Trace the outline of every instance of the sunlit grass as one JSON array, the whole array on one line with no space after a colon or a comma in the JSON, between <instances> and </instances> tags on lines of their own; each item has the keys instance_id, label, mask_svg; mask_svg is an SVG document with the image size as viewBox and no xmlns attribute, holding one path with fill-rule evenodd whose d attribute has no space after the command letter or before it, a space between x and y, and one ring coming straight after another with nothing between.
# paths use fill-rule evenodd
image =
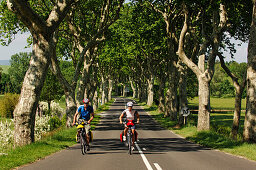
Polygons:
<instances>
[{"instance_id":1,"label":"sunlit grass","mask_svg":"<svg viewBox=\"0 0 256 170\"><path fill-rule=\"evenodd\" d=\"M210 100L211 106L212 109L223 110L234 110L235 106L235 98L214 98L212 96ZM198 108L198 97L196 97L194 98L189 100L189 106L193 108ZM246 106L246 99L242 99L242 103L241 104L242 110L245 110Z\"/></svg>"}]
</instances>

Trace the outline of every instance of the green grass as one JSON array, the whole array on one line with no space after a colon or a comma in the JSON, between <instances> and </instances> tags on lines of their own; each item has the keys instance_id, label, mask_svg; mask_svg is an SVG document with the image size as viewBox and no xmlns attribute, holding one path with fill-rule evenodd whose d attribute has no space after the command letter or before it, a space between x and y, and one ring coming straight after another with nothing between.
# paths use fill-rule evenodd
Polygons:
<instances>
[{"instance_id":1,"label":"green grass","mask_svg":"<svg viewBox=\"0 0 256 170\"><path fill-rule=\"evenodd\" d=\"M211 97L210 101L211 103L211 107L212 109L223 110L234 110L235 100L235 98L215 98ZM196 97L194 98L189 100L189 106L192 108L198 108L198 97ZM241 104L242 110L245 110L246 106L246 99L242 99L242 106Z\"/></svg>"},{"instance_id":2,"label":"green grass","mask_svg":"<svg viewBox=\"0 0 256 170\"><path fill-rule=\"evenodd\" d=\"M8 72L9 67L10 69L10 65L0 65L0 66L3 70L4 71L2 72L7 74Z\"/></svg>"},{"instance_id":3,"label":"green grass","mask_svg":"<svg viewBox=\"0 0 256 170\"><path fill-rule=\"evenodd\" d=\"M6 169L12 169L19 166L36 161L45 157L60 150L64 149L75 144L76 144L75 139L76 131L77 131L75 127L67 129L63 127L59 129L49 133L45 136L44 136L42 140L25 146L19 147L13 150L11 150L5 155L0 156L0 168L1 170ZM95 113L95 117L91 123L91 127L93 131L95 128L97 124L100 120L100 116L98 113L108 109L111 104L112 101L109 102L99 108Z\"/></svg>"},{"instance_id":4,"label":"green grass","mask_svg":"<svg viewBox=\"0 0 256 170\"><path fill-rule=\"evenodd\" d=\"M189 116L187 125L178 129L176 127L177 121L170 121L169 117L165 118L163 113L159 113L156 106L150 107L146 106L145 103L142 103L143 106L148 113L163 127L167 129L171 130L175 133L180 135L184 137L188 140L199 144L203 146L221 150L222 151L230 153L235 155L242 156L251 160L256 160L256 144L250 144L242 142L242 133L244 118L244 114L242 114L241 119L241 127L240 127L238 140L232 140L230 137L231 128L233 119L233 112L215 113L211 114L211 131L206 131L198 132L196 127L197 121L197 115L193 114ZM215 107L216 106L221 109L223 108L223 105L215 103ZM223 101L228 101L227 103L231 101L231 99L220 100ZM226 110L226 108L232 108L228 105L224 105Z\"/></svg>"}]
</instances>

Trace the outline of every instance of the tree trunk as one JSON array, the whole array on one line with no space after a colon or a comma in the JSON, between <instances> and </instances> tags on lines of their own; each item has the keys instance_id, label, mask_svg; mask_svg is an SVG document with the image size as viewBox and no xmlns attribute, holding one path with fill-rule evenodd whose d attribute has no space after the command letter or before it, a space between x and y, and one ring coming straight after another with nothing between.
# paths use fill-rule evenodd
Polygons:
<instances>
[{"instance_id":1,"label":"tree trunk","mask_svg":"<svg viewBox=\"0 0 256 170\"><path fill-rule=\"evenodd\" d=\"M147 89L147 96L148 96L147 100L147 104L148 106L152 106L153 104L153 97L154 93L153 90L154 80L154 76L152 75L151 74L149 79L147 79L148 88Z\"/></svg>"},{"instance_id":2,"label":"tree trunk","mask_svg":"<svg viewBox=\"0 0 256 170\"><path fill-rule=\"evenodd\" d=\"M250 31L250 35L248 47L248 55L247 60L248 58L247 77L247 102L245 118L244 127L244 131L243 136L245 141L250 142L256 142L256 91L256 0L253 0L253 11L252 22Z\"/></svg>"},{"instance_id":3,"label":"tree trunk","mask_svg":"<svg viewBox=\"0 0 256 170\"><path fill-rule=\"evenodd\" d=\"M112 98L113 82L113 80L109 79L109 83L108 96L108 100L109 102Z\"/></svg>"},{"instance_id":4,"label":"tree trunk","mask_svg":"<svg viewBox=\"0 0 256 170\"><path fill-rule=\"evenodd\" d=\"M160 81L158 93L159 99L158 111L162 113L166 112L165 111L165 100L164 93L165 83L165 79L162 77L160 77Z\"/></svg>"},{"instance_id":5,"label":"tree trunk","mask_svg":"<svg viewBox=\"0 0 256 170\"><path fill-rule=\"evenodd\" d=\"M187 93L187 83L186 78L187 74L185 73L187 73L187 69L185 69L182 65L182 69L181 67L179 74L180 72L179 87L179 125L182 125L184 122L184 118L182 114L181 116L181 109L188 106Z\"/></svg>"},{"instance_id":6,"label":"tree trunk","mask_svg":"<svg viewBox=\"0 0 256 170\"><path fill-rule=\"evenodd\" d=\"M76 112L77 106L75 98L75 92L71 90L72 91L66 91L64 88L65 93L66 107L66 114L67 118L66 121L66 125L67 127L71 127L73 120L74 115Z\"/></svg>"},{"instance_id":7,"label":"tree trunk","mask_svg":"<svg viewBox=\"0 0 256 170\"><path fill-rule=\"evenodd\" d=\"M136 98L137 96L137 90L135 85L134 85L132 80L130 80L131 87L133 91L133 98Z\"/></svg>"},{"instance_id":8,"label":"tree trunk","mask_svg":"<svg viewBox=\"0 0 256 170\"><path fill-rule=\"evenodd\" d=\"M102 100L101 98L102 102L102 104L103 106L106 102L105 98L106 100L106 85L104 77L102 75Z\"/></svg>"},{"instance_id":9,"label":"tree trunk","mask_svg":"<svg viewBox=\"0 0 256 170\"><path fill-rule=\"evenodd\" d=\"M96 110L98 109L98 93L96 89L94 94L93 101L93 109Z\"/></svg>"},{"instance_id":10,"label":"tree trunk","mask_svg":"<svg viewBox=\"0 0 256 170\"><path fill-rule=\"evenodd\" d=\"M50 112L51 108L51 101L47 101L48 105L48 109Z\"/></svg>"},{"instance_id":11,"label":"tree trunk","mask_svg":"<svg viewBox=\"0 0 256 170\"><path fill-rule=\"evenodd\" d=\"M168 89L166 93L166 103L165 116L170 116L170 119L174 121L177 120L177 87L178 83L177 76L177 68L173 65L169 65L169 72Z\"/></svg>"},{"instance_id":12,"label":"tree trunk","mask_svg":"<svg viewBox=\"0 0 256 170\"><path fill-rule=\"evenodd\" d=\"M126 91L125 93L126 85L127 84L123 84L123 94L122 92L123 95L121 96L126 97Z\"/></svg>"},{"instance_id":13,"label":"tree trunk","mask_svg":"<svg viewBox=\"0 0 256 170\"><path fill-rule=\"evenodd\" d=\"M198 79L199 85L199 95L198 93L199 99L199 104L198 121L197 129L198 131L205 130L209 130L210 128L210 83L204 79L203 75L200 75Z\"/></svg>"},{"instance_id":14,"label":"tree trunk","mask_svg":"<svg viewBox=\"0 0 256 170\"><path fill-rule=\"evenodd\" d=\"M137 92L137 96L140 102L142 101L142 95L141 86L142 85L138 84Z\"/></svg>"},{"instance_id":15,"label":"tree trunk","mask_svg":"<svg viewBox=\"0 0 256 170\"><path fill-rule=\"evenodd\" d=\"M35 118L36 110L41 92L46 76L50 61L50 57L52 54L54 45L53 44L53 39L47 40L41 35L33 35L33 51L28 70L25 75L21 92L19 100L14 111L14 122L15 126L14 131L15 131L14 135L14 139L15 145L25 145L34 142L34 134Z\"/></svg>"},{"instance_id":16,"label":"tree trunk","mask_svg":"<svg viewBox=\"0 0 256 170\"><path fill-rule=\"evenodd\" d=\"M242 95L243 89L236 87L235 105L235 109L234 113L233 122L232 130L231 134L233 139L237 139L237 137L239 129L240 122L241 108Z\"/></svg>"}]
</instances>

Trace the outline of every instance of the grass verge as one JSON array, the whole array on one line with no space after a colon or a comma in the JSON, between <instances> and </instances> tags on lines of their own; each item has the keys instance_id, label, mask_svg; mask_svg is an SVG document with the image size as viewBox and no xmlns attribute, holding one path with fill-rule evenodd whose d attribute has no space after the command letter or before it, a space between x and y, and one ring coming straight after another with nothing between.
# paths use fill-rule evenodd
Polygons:
<instances>
[{"instance_id":1,"label":"grass verge","mask_svg":"<svg viewBox=\"0 0 256 170\"><path fill-rule=\"evenodd\" d=\"M35 161L43 158L51 154L64 149L75 144L76 144L75 139L76 132L76 128L75 127L71 128L67 128L63 127L51 132L50 132L39 141L34 143L11 150L6 154L8 155L1 155L0 158L0 168L1 170L10 169L29 163L31 163ZM99 121L100 121L100 117L99 113L108 109L111 104L112 100L111 102L105 104L95 111L95 117L92 122L91 124L91 128L94 129Z\"/></svg>"},{"instance_id":2,"label":"grass verge","mask_svg":"<svg viewBox=\"0 0 256 170\"><path fill-rule=\"evenodd\" d=\"M188 140L206 147L216 149L239 156L242 156L248 159L256 161L256 144L251 144L243 142L240 137L236 142L236 140L232 140L229 136L231 128L231 123L228 119L226 122L225 117L228 115L222 115L223 113L211 115L212 119L211 120L211 125L212 127L210 131L204 131L198 132L196 126L197 115L191 115L188 121L188 125L175 130L176 121L171 121L168 116L165 119L164 114L158 112L156 106L149 107L144 104L146 103L140 103L149 114L163 127L167 129L171 130L175 133L180 135L184 137Z\"/></svg>"}]
</instances>

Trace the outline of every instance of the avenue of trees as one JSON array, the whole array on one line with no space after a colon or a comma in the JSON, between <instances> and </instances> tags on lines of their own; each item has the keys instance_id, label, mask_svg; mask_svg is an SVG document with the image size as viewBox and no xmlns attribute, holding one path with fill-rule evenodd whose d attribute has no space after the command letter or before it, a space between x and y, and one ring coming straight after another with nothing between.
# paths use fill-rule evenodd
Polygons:
<instances>
[{"instance_id":1,"label":"avenue of trees","mask_svg":"<svg viewBox=\"0 0 256 170\"><path fill-rule=\"evenodd\" d=\"M225 97L235 97L234 121L232 131L232 135L235 139L239 128L242 96L247 98L244 134L244 140L250 142L256 142L256 83L255 79L256 37L256 0L231 2L226 0L213 1L209 0L173 0L153 1L143 0L126 3L122 0L58 0L54 1L46 0L9 0L1 2L0 10L1 44L9 45L17 33L30 32L31 36L28 42L32 47L32 53L28 55L23 55L21 62L29 59L29 63L22 66L13 66L12 74L25 73L22 82L16 74L17 80L13 92L20 93L20 99L14 111L15 133L15 144L24 145L34 141L34 126L36 109L41 95L41 100L50 100L58 98L61 94L65 94L66 106L67 125L68 127L78 105L80 105L83 98L89 98L96 109L100 99L102 104L110 100L113 93L125 96L127 87L132 89L133 97L148 101L147 105L151 106L155 102L163 113L172 120L183 122L179 110L183 107L188 105L188 97L199 96L199 106L197 127L198 131L210 129L210 96ZM231 38L245 42L249 42L248 51L248 63L225 62L224 50L234 55L235 49ZM49 90L59 91L59 95L50 96ZM10 64L15 64L15 56ZM58 84L50 84L58 80ZM55 89L51 87L62 87Z\"/></svg>"}]
</instances>

